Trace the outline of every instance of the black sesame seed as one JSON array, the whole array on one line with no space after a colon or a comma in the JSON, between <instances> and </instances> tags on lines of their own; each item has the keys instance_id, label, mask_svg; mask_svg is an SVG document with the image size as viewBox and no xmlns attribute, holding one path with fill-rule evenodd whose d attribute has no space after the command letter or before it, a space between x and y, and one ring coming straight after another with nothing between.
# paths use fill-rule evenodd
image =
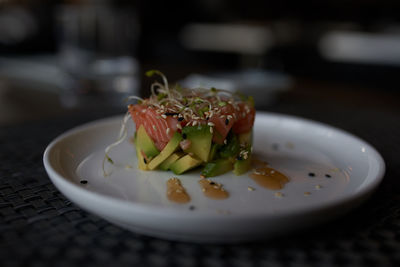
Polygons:
<instances>
[{"instance_id":1,"label":"black sesame seed","mask_svg":"<svg viewBox=\"0 0 400 267\"><path fill-rule=\"evenodd\" d=\"M206 120L209 120L209 117L206 117Z\"/></svg>"},{"instance_id":2,"label":"black sesame seed","mask_svg":"<svg viewBox=\"0 0 400 267\"><path fill-rule=\"evenodd\" d=\"M226 119L225 121L225 125L228 125L229 123L229 119Z\"/></svg>"},{"instance_id":3,"label":"black sesame seed","mask_svg":"<svg viewBox=\"0 0 400 267\"><path fill-rule=\"evenodd\" d=\"M183 117L179 117L178 120L179 121L183 121L185 119Z\"/></svg>"},{"instance_id":4,"label":"black sesame seed","mask_svg":"<svg viewBox=\"0 0 400 267\"><path fill-rule=\"evenodd\" d=\"M196 207L192 205L188 208L191 210L194 210L195 208Z\"/></svg>"},{"instance_id":5,"label":"black sesame seed","mask_svg":"<svg viewBox=\"0 0 400 267\"><path fill-rule=\"evenodd\" d=\"M182 135L183 140L184 139L188 138L187 137L187 136L184 132Z\"/></svg>"},{"instance_id":6,"label":"black sesame seed","mask_svg":"<svg viewBox=\"0 0 400 267\"><path fill-rule=\"evenodd\" d=\"M80 183L83 184L87 184L89 182L86 180L81 180Z\"/></svg>"},{"instance_id":7,"label":"black sesame seed","mask_svg":"<svg viewBox=\"0 0 400 267\"><path fill-rule=\"evenodd\" d=\"M165 113L164 114L164 115L169 116L178 115L178 113L171 112L167 112Z\"/></svg>"},{"instance_id":8,"label":"black sesame seed","mask_svg":"<svg viewBox=\"0 0 400 267\"><path fill-rule=\"evenodd\" d=\"M146 165L147 163L147 161L144 157L143 160Z\"/></svg>"},{"instance_id":9,"label":"black sesame seed","mask_svg":"<svg viewBox=\"0 0 400 267\"><path fill-rule=\"evenodd\" d=\"M211 185L215 185L215 182L211 181L210 184Z\"/></svg>"},{"instance_id":10,"label":"black sesame seed","mask_svg":"<svg viewBox=\"0 0 400 267\"><path fill-rule=\"evenodd\" d=\"M307 174L309 175L307 176L314 177L315 177L315 173L311 172Z\"/></svg>"},{"instance_id":11,"label":"black sesame seed","mask_svg":"<svg viewBox=\"0 0 400 267\"><path fill-rule=\"evenodd\" d=\"M325 174L326 179L327 178L331 178L331 175L329 174Z\"/></svg>"}]
</instances>

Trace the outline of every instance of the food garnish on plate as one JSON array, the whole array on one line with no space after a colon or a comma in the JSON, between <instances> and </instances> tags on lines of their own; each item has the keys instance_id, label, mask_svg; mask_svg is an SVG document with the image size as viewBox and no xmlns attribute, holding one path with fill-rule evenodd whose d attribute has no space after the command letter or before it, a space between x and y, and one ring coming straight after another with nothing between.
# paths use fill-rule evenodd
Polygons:
<instances>
[{"instance_id":1,"label":"food garnish on plate","mask_svg":"<svg viewBox=\"0 0 400 267\"><path fill-rule=\"evenodd\" d=\"M167 171L171 171L175 174L181 174L198 167L202 166L201 177L208 177L218 176L232 170L237 176L245 173L251 168L252 133L255 117L254 101L252 97L248 97L240 93L235 93L225 90L213 88L209 89L203 88L184 89L178 85L170 87L166 78L160 71L152 70L145 74L150 77L156 74L161 76L163 82L154 82L151 86L151 97L144 99L132 95L128 100L137 100L137 104L129 104L127 113L124 118L119 137L116 142L106 148L103 163L104 174L107 175L104 166L106 162L113 164L113 160L109 156L109 151L124 140L127 136L126 125L131 117L137 129L133 139L138 159L138 168L145 171L151 171L157 169Z\"/></svg>"}]
</instances>

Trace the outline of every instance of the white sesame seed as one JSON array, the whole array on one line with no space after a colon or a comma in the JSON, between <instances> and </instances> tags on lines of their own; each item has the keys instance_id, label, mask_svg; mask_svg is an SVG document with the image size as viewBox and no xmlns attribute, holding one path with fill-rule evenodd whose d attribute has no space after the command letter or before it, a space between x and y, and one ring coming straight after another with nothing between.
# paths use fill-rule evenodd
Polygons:
<instances>
[{"instance_id":1,"label":"white sesame seed","mask_svg":"<svg viewBox=\"0 0 400 267\"><path fill-rule=\"evenodd\" d=\"M315 188L318 190L322 188L322 186L320 185L315 185Z\"/></svg>"},{"instance_id":2,"label":"white sesame seed","mask_svg":"<svg viewBox=\"0 0 400 267\"><path fill-rule=\"evenodd\" d=\"M165 119L168 117L164 114L162 114L161 117Z\"/></svg>"},{"instance_id":3,"label":"white sesame seed","mask_svg":"<svg viewBox=\"0 0 400 267\"><path fill-rule=\"evenodd\" d=\"M213 133L213 127L210 127L210 133Z\"/></svg>"},{"instance_id":4,"label":"white sesame seed","mask_svg":"<svg viewBox=\"0 0 400 267\"><path fill-rule=\"evenodd\" d=\"M228 115L227 118L228 120L232 119L232 115Z\"/></svg>"},{"instance_id":5,"label":"white sesame seed","mask_svg":"<svg viewBox=\"0 0 400 267\"><path fill-rule=\"evenodd\" d=\"M254 191L256 189L252 188L254 187L248 186L247 190L248 188L248 191Z\"/></svg>"},{"instance_id":6,"label":"white sesame seed","mask_svg":"<svg viewBox=\"0 0 400 267\"><path fill-rule=\"evenodd\" d=\"M207 125L210 126L214 126L215 124L211 122L208 122Z\"/></svg>"},{"instance_id":7,"label":"white sesame seed","mask_svg":"<svg viewBox=\"0 0 400 267\"><path fill-rule=\"evenodd\" d=\"M176 125L176 126L178 129L182 129L182 127L180 123L179 123L177 124Z\"/></svg>"},{"instance_id":8,"label":"white sesame seed","mask_svg":"<svg viewBox=\"0 0 400 267\"><path fill-rule=\"evenodd\" d=\"M224 139L223 143L226 144L227 144L227 139Z\"/></svg>"},{"instance_id":9,"label":"white sesame seed","mask_svg":"<svg viewBox=\"0 0 400 267\"><path fill-rule=\"evenodd\" d=\"M197 121L193 121L192 124L194 126L196 126L198 122Z\"/></svg>"},{"instance_id":10,"label":"white sesame seed","mask_svg":"<svg viewBox=\"0 0 400 267\"><path fill-rule=\"evenodd\" d=\"M167 128L166 131L167 136L170 132L170 128Z\"/></svg>"},{"instance_id":11,"label":"white sesame seed","mask_svg":"<svg viewBox=\"0 0 400 267\"><path fill-rule=\"evenodd\" d=\"M204 188L202 188L202 192L205 192L207 190Z\"/></svg>"}]
</instances>

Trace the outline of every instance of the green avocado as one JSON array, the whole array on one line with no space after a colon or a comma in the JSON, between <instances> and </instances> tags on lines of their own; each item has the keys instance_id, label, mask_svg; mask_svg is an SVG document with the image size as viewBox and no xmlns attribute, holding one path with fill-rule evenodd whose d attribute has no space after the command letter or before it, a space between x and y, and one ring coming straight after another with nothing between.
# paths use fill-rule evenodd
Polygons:
<instances>
[{"instance_id":1,"label":"green avocado","mask_svg":"<svg viewBox=\"0 0 400 267\"><path fill-rule=\"evenodd\" d=\"M219 151L219 156L222 158L234 158L239 153L240 147L239 140L236 134L230 133L228 138L227 140L227 144L221 147L221 148Z\"/></svg>"},{"instance_id":2,"label":"green avocado","mask_svg":"<svg viewBox=\"0 0 400 267\"><path fill-rule=\"evenodd\" d=\"M235 175L241 175L247 172L251 167L251 155L250 153L247 159L239 158L236 160L233 166L233 171Z\"/></svg>"},{"instance_id":3,"label":"green avocado","mask_svg":"<svg viewBox=\"0 0 400 267\"><path fill-rule=\"evenodd\" d=\"M217 156L217 152L218 150L221 146L220 144L214 143L213 143L211 147L207 162L213 161L216 156Z\"/></svg>"},{"instance_id":4,"label":"green avocado","mask_svg":"<svg viewBox=\"0 0 400 267\"><path fill-rule=\"evenodd\" d=\"M171 165L185 154L182 152L175 152L162 162L159 166L160 169L165 171L169 170Z\"/></svg>"},{"instance_id":5,"label":"green avocado","mask_svg":"<svg viewBox=\"0 0 400 267\"><path fill-rule=\"evenodd\" d=\"M136 153L138 161L138 168L141 170L147 170L147 162L143 155L142 154L140 149L138 145L137 144L137 137L135 133L135 136L134 141Z\"/></svg>"},{"instance_id":6,"label":"green avocado","mask_svg":"<svg viewBox=\"0 0 400 267\"><path fill-rule=\"evenodd\" d=\"M202 175L204 175L206 177L212 177L216 176L221 175L233 169L233 165L230 159L224 159L220 158L222 159L218 159L212 162L207 163L202 171Z\"/></svg>"},{"instance_id":7,"label":"green avocado","mask_svg":"<svg viewBox=\"0 0 400 267\"><path fill-rule=\"evenodd\" d=\"M187 126L182 129L182 134L186 139L191 141L190 147L183 151L187 153L192 153L200 159L205 162L209 161L208 160L212 142L212 134L210 131L210 126L206 125L201 125L199 126Z\"/></svg>"},{"instance_id":8,"label":"green avocado","mask_svg":"<svg viewBox=\"0 0 400 267\"><path fill-rule=\"evenodd\" d=\"M143 125L141 125L138 130L136 136L136 143L142 151L143 151L147 158L150 158L156 156L160 153L156 147L155 146L153 140L149 137L144 128Z\"/></svg>"},{"instance_id":9,"label":"green avocado","mask_svg":"<svg viewBox=\"0 0 400 267\"><path fill-rule=\"evenodd\" d=\"M249 132L241 134L238 135L240 145L245 147L250 146L252 145L253 137L253 132L251 129Z\"/></svg>"},{"instance_id":10,"label":"green avocado","mask_svg":"<svg viewBox=\"0 0 400 267\"><path fill-rule=\"evenodd\" d=\"M153 170L157 167L173 153L175 152L175 151L179 146L180 141L182 140L182 136L179 132L175 132L173 136L161 152L154 158L150 161L148 165L148 169Z\"/></svg>"},{"instance_id":11,"label":"green avocado","mask_svg":"<svg viewBox=\"0 0 400 267\"><path fill-rule=\"evenodd\" d=\"M196 158L191 156L192 155L187 154L173 163L170 167L171 171L173 171L173 173L178 175L183 173L195 167L199 166L202 162L202 161Z\"/></svg>"}]
</instances>

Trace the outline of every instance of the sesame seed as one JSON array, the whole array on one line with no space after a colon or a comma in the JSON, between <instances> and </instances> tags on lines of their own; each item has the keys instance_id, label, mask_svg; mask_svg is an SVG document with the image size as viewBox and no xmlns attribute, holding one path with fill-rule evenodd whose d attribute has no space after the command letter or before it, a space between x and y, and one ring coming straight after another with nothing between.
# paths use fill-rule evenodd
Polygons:
<instances>
[{"instance_id":1,"label":"sesame seed","mask_svg":"<svg viewBox=\"0 0 400 267\"><path fill-rule=\"evenodd\" d=\"M226 144L227 144L227 139L224 139L223 143Z\"/></svg>"},{"instance_id":2,"label":"sesame seed","mask_svg":"<svg viewBox=\"0 0 400 267\"><path fill-rule=\"evenodd\" d=\"M327 174L325 174L326 179L327 178L331 178L331 175Z\"/></svg>"},{"instance_id":3,"label":"sesame seed","mask_svg":"<svg viewBox=\"0 0 400 267\"><path fill-rule=\"evenodd\" d=\"M277 192L273 195L276 197L281 198L284 196L283 193L279 192Z\"/></svg>"},{"instance_id":4,"label":"sesame seed","mask_svg":"<svg viewBox=\"0 0 400 267\"><path fill-rule=\"evenodd\" d=\"M161 117L165 119L168 117L164 114L162 114Z\"/></svg>"},{"instance_id":5,"label":"sesame seed","mask_svg":"<svg viewBox=\"0 0 400 267\"><path fill-rule=\"evenodd\" d=\"M228 120L232 119L232 115L228 115L227 118Z\"/></svg>"},{"instance_id":6,"label":"sesame seed","mask_svg":"<svg viewBox=\"0 0 400 267\"><path fill-rule=\"evenodd\" d=\"M182 190L178 189L177 188L176 193L182 193Z\"/></svg>"},{"instance_id":7,"label":"sesame seed","mask_svg":"<svg viewBox=\"0 0 400 267\"><path fill-rule=\"evenodd\" d=\"M229 119L226 119L225 121L225 125L228 125L229 123Z\"/></svg>"},{"instance_id":8,"label":"sesame seed","mask_svg":"<svg viewBox=\"0 0 400 267\"><path fill-rule=\"evenodd\" d=\"M319 190L320 189L323 187L320 185L315 185L315 189Z\"/></svg>"},{"instance_id":9,"label":"sesame seed","mask_svg":"<svg viewBox=\"0 0 400 267\"><path fill-rule=\"evenodd\" d=\"M182 127L180 123L179 123L175 126L179 129L182 129Z\"/></svg>"},{"instance_id":10,"label":"sesame seed","mask_svg":"<svg viewBox=\"0 0 400 267\"><path fill-rule=\"evenodd\" d=\"M170 128L167 128L166 131L167 136L170 132Z\"/></svg>"},{"instance_id":11,"label":"sesame seed","mask_svg":"<svg viewBox=\"0 0 400 267\"><path fill-rule=\"evenodd\" d=\"M87 184L89 182L86 180L81 180L80 183L83 184Z\"/></svg>"},{"instance_id":12,"label":"sesame seed","mask_svg":"<svg viewBox=\"0 0 400 267\"><path fill-rule=\"evenodd\" d=\"M197 121L193 121L192 124L194 126L196 126L198 122Z\"/></svg>"},{"instance_id":13,"label":"sesame seed","mask_svg":"<svg viewBox=\"0 0 400 267\"><path fill-rule=\"evenodd\" d=\"M203 179L207 178L203 175L200 175L201 180L202 179Z\"/></svg>"},{"instance_id":14,"label":"sesame seed","mask_svg":"<svg viewBox=\"0 0 400 267\"><path fill-rule=\"evenodd\" d=\"M254 191L256 189L250 186L249 185L247 189L249 190L247 191Z\"/></svg>"},{"instance_id":15,"label":"sesame seed","mask_svg":"<svg viewBox=\"0 0 400 267\"><path fill-rule=\"evenodd\" d=\"M213 127L210 127L210 133L213 133Z\"/></svg>"},{"instance_id":16,"label":"sesame seed","mask_svg":"<svg viewBox=\"0 0 400 267\"><path fill-rule=\"evenodd\" d=\"M219 186L216 185L212 187L215 189L219 189ZM210 182L210 184L211 184L211 183Z\"/></svg>"},{"instance_id":17,"label":"sesame seed","mask_svg":"<svg viewBox=\"0 0 400 267\"><path fill-rule=\"evenodd\" d=\"M215 124L211 122L208 122L207 125L210 126L214 126Z\"/></svg>"},{"instance_id":18,"label":"sesame seed","mask_svg":"<svg viewBox=\"0 0 400 267\"><path fill-rule=\"evenodd\" d=\"M205 192L207 190L204 188L202 188L202 192Z\"/></svg>"},{"instance_id":19,"label":"sesame seed","mask_svg":"<svg viewBox=\"0 0 400 267\"><path fill-rule=\"evenodd\" d=\"M185 119L183 117L179 117L178 120L179 121L183 121Z\"/></svg>"}]
</instances>

